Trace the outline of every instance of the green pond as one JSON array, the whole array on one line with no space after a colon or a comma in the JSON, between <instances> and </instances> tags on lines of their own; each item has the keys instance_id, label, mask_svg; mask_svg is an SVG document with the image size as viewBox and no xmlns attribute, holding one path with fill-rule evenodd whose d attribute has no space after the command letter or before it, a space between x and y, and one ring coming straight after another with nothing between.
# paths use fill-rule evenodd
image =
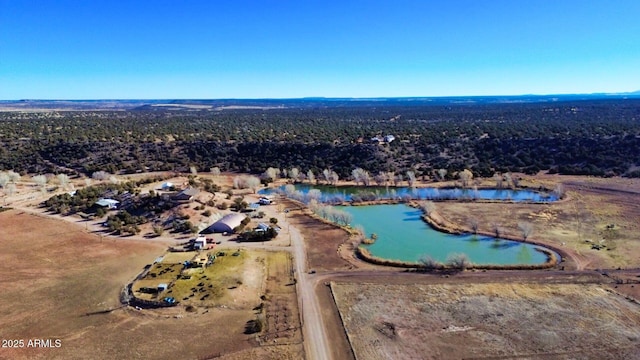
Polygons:
<instances>
[{"instance_id":1,"label":"green pond","mask_svg":"<svg viewBox=\"0 0 640 360\"><path fill-rule=\"evenodd\" d=\"M373 245L365 245L372 255L382 258L410 262L417 262L422 256L427 255L440 262L446 262L448 256L455 253L465 253L473 264L513 265L520 264L541 264L546 262L547 256L541 252L536 250L539 246L513 241L484 236L447 234L433 229L421 219L422 211L405 205L343 206L339 208L348 212L353 216L352 226L362 225L368 238L373 233L377 234L377 239Z\"/></svg>"}]
</instances>

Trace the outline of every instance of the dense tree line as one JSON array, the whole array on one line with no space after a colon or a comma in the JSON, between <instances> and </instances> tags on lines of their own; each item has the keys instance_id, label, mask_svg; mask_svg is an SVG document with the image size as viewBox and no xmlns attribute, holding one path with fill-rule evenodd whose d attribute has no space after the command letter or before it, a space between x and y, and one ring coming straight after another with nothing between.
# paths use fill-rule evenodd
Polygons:
<instances>
[{"instance_id":1,"label":"dense tree line","mask_svg":"<svg viewBox=\"0 0 640 360\"><path fill-rule=\"evenodd\" d=\"M359 167L374 175L384 171L413 172L414 176L433 175L437 169L449 169L451 173L469 168L477 175L490 176L495 172L520 171L532 173L542 170L568 174L613 175L638 176L640 163L640 99L616 99L509 104L463 104L413 105L408 102L379 105L337 102L332 106L298 106L290 108L250 109L228 109L221 111L169 111L163 110L56 112L40 113L0 112L0 170L13 170L25 173L70 173L89 174L101 170L112 173L163 170L189 171L192 166L203 171L217 166L221 170L261 174L268 168L298 168L303 174L310 170L319 175L324 169L332 169L342 178L350 177L354 168ZM392 134L397 138L390 144L376 144L369 141L373 136Z\"/></svg>"}]
</instances>

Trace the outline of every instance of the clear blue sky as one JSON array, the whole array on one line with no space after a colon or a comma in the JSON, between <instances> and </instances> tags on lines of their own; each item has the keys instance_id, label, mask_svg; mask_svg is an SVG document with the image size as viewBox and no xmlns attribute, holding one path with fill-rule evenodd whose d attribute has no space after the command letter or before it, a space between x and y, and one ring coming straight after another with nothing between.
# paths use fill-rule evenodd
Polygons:
<instances>
[{"instance_id":1,"label":"clear blue sky","mask_svg":"<svg viewBox=\"0 0 640 360\"><path fill-rule=\"evenodd\" d=\"M608 92L640 91L640 0L450 0L324 1L308 0L204 1L0 0L0 99L95 99L210 98L359 97L541 94Z\"/></svg>"}]
</instances>

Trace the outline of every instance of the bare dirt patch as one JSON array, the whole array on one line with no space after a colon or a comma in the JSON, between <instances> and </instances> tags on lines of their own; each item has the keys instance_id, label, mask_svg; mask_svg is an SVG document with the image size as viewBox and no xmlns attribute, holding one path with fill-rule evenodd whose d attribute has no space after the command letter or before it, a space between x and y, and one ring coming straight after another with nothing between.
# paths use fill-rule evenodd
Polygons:
<instances>
[{"instance_id":1,"label":"bare dirt patch","mask_svg":"<svg viewBox=\"0 0 640 360\"><path fill-rule=\"evenodd\" d=\"M314 218L300 210L289 211L287 218L291 225L299 229L304 239L306 247L307 253L308 268L316 270L346 270L353 266L341 257L339 249L341 245L348 241L350 235L344 230Z\"/></svg>"},{"instance_id":2,"label":"bare dirt patch","mask_svg":"<svg viewBox=\"0 0 640 360\"><path fill-rule=\"evenodd\" d=\"M417 284L403 285L332 283L332 289L357 359L394 359L526 358L639 359L640 335L640 314L638 306L598 285L574 284L506 284L502 283L466 284Z\"/></svg>"},{"instance_id":3,"label":"bare dirt patch","mask_svg":"<svg viewBox=\"0 0 640 360\"><path fill-rule=\"evenodd\" d=\"M267 280L262 313L264 313L265 326L265 330L260 336L260 342L266 345L281 344L298 344L302 346L302 339L300 327L300 316L298 307L291 255L285 252L268 252Z\"/></svg>"}]
</instances>

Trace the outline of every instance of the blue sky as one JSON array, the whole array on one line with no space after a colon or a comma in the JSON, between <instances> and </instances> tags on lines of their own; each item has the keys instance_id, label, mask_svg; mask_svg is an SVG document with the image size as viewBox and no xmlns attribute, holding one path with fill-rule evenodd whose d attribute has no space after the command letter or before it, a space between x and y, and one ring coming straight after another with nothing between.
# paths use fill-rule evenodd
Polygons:
<instances>
[{"instance_id":1,"label":"blue sky","mask_svg":"<svg viewBox=\"0 0 640 360\"><path fill-rule=\"evenodd\" d=\"M428 96L544 94L640 91L640 0L513 0L317 1L313 0L211 1L76 1L60 0L52 1L0 0L0 99L103 99L244 98Z\"/></svg>"}]
</instances>

